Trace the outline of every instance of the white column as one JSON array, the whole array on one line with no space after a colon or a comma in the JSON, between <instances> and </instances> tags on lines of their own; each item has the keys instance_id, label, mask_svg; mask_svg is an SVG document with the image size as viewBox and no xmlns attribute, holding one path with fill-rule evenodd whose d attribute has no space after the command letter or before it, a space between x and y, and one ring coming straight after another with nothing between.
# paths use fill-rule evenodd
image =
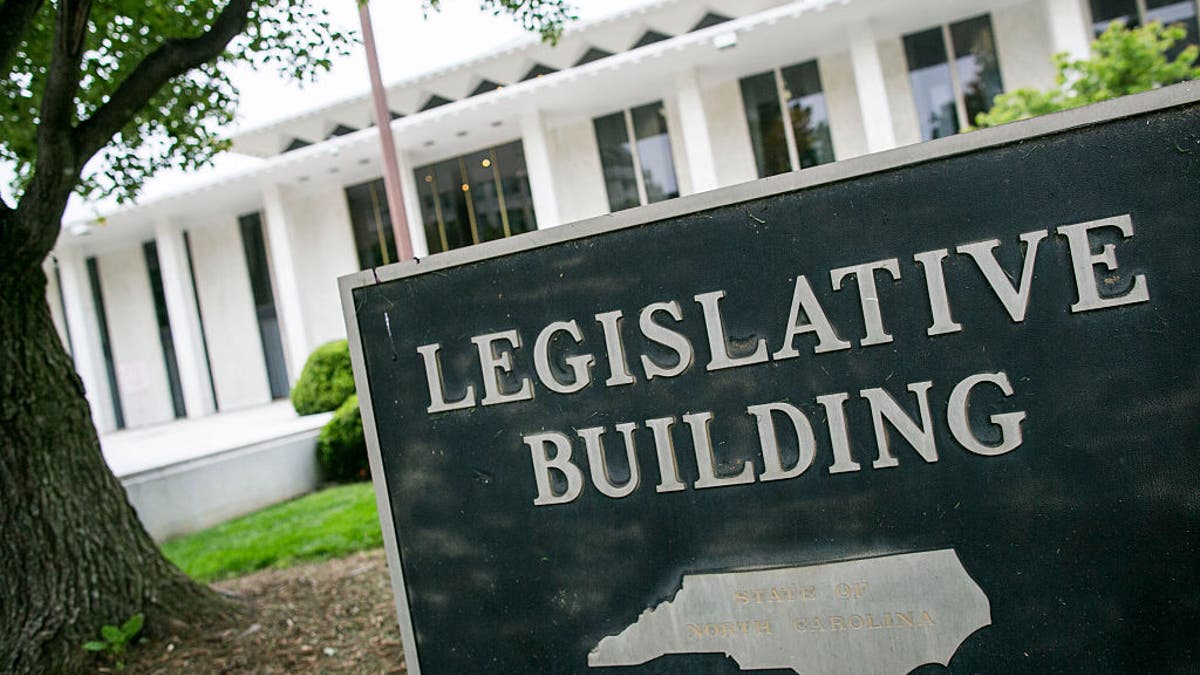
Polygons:
<instances>
[{"instance_id":1,"label":"white column","mask_svg":"<svg viewBox=\"0 0 1200 675\"><path fill-rule=\"evenodd\" d=\"M181 227L166 221L160 221L155 226L155 238L166 305L187 417L198 417L213 414L216 409L203 338L192 275Z\"/></svg>"},{"instance_id":2,"label":"white column","mask_svg":"<svg viewBox=\"0 0 1200 675\"><path fill-rule=\"evenodd\" d=\"M294 383L297 379L310 350L305 330L303 303L297 281L298 275L291 242L289 215L282 188L274 184L268 184L263 189L264 206L263 213L265 231L273 275L272 283L275 293L278 316L288 369L290 383Z\"/></svg>"},{"instance_id":3,"label":"white column","mask_svg":"<svg viewBox=\"0 0 1200 675\"><path fill-rule=\"evenodd\" d=\"M1091 28L1083 4L1083 0L1046 0L1047 17L1051 35L1053 53L1067 52L1072 59L1086 59L1090 53Z\"/></svg>"},{"instance_id":4,"label":"white column","mask_svg":"<svg viewBox=\"0 0 1200 675\"><path fill-rule=\"evenodd\" d=\"M59 261L66 321L72 336L73 357L76 370L83 382L94 424L100 434L116 429L115 417L99 330L99 324L83 255L75 249L59 249L55 253Z\"/></svg>"},{"instance_id":5,"label":"white column","mask_svg":"<svg viewBox=\"0 0 1200 675\"><path fill-rule=\"evenodd\" d=\"M860 23L850 28L849 35L850 55L867 143L868 152L877 152L896 147L897 143L886 88L886 81L873 29L866 23Z\"/></svg>"},{"instance_id":6,"label":"white column","mask_svg":"<svg viewBox=\"0 0 1200 675\"><path fill-rule=\"evenodd\" d=\"M534 208L536 214L538 229L547 229L561 224L553 180L553 169L541 114L538 110L523 116L521 122L522 142Z\"/></svg>"},{"instance_id":7,"label":"white column","mask_svg":"<svg viewBox=\"0 0 1200 675\"><path fill-rule=\"evenodd\" d=\"M702 192L714 189L719 186L711 136L695 70L689 69L678 77L676 84L676 97L683 144L688 161L693 192Z\"/></svg>"},{"instance_id":8,"label":"white column","mask_svg":"<svg viewBox=\"0 0 1200 675\"><path fill-rule=\"evenodd\" d=\"M421 258L429 255L429 249L422 218L418 188L413 170L414 168L409 153L398 151L397 159L399 168L402 195L404 202L408 229L414 257Z\"/></svg>"}]
</instances>

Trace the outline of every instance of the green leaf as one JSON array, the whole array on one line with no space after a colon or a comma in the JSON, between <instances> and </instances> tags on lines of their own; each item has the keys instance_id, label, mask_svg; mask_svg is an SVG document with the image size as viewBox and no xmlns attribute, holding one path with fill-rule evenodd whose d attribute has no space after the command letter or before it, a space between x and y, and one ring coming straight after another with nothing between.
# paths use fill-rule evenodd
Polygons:
<instances>
[{"instance_id":1,"label":"green leaf","mask_svg":"<svg viewBox=\"0 0 1200 675\"><path fill-rule=\"evenodd\" d=\"M106 651L108 648L108 643L97 641L88 641L81 646L85 650L95 652Z\"/></svg>"},{"instance_id":2,"label":"green leaf","mask_svg":"<svg viewBox=\"0 0 1200 675\"><path fill-rule=\"evenodd\" d=\"M124 636L118 627L111 625L106 625L101 628L101 634L105 640L111 643L118 643L124 641Z\"/></svg>"},{"instance_id":3,"label":"green leaf","mask_svg":"<svg viewBox=\"0 0 1200 675\"><path fill-rule=\"evenodd\" d=\"M121 631L127 640L138 634L143 626L145 616L141 613L138 613L133 616L121 626Z\"/></svg>"}]
</instances>

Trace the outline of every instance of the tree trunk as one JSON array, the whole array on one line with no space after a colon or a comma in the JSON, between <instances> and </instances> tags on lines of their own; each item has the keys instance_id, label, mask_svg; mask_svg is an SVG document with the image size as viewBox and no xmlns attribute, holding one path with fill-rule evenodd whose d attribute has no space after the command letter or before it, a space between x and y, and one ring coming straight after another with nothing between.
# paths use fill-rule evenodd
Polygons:
<instances>
[{"instance_id":1,"label":"tree trunk","mask_svg":"<svg viewBox=\"0 0 1200 675\"><path fill-rule=\"evenodd\" d=\"M189 579L163 557L139 521L122 488L103 459L82 386L52 324L45 293L46 280L41 268L15 269L0 261L0 673L55 673L81 670L89 657L80 647L85 640L97 638L102 624L118 624L138 612L146 613L146 632L152 636L178 630L195 621L234 617L239 607Z\"/></svg>"}]
</instances>

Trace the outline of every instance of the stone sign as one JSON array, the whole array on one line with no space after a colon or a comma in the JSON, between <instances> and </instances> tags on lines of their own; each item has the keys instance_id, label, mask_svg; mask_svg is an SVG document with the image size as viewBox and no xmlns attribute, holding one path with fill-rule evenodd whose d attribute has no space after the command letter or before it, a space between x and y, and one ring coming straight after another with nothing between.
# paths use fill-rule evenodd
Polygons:
<instances>
[{"instance_id":1,"label":"stone sign","mask_svg":"<svg viewBox=\"0 0 1200 675\"><path fill-rule=\"evenodd\" d=\"M1200 666L1200 490L1200 104L1200 86L1183 85L1076 111L842 162L345 277L342 295L408 665L417 675L564 673L606 675L770 673L820 674L952 672L1187 672Z\"/></svg>"}]
</instances>

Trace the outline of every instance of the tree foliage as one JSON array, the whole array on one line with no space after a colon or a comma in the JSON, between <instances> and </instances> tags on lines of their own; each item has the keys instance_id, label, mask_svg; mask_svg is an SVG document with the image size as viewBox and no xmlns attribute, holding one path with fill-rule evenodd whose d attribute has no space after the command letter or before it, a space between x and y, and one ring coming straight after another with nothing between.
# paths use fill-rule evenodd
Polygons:
<instances>
[{"instance_id":1,"label":"tree foliage","mask_svg":"<svg viewBox=\"0 0 1200 675\"><path fill-rule=\"evenodd\" d=\"M1129 29L1120 21L1115 21L1092 43L1090 59L1073 60L1065 53L1055 54L1054 61L1057 71L1057 88L1049 90L1022 89L998 95L990 111L976 115L975 126L988 127L1136 93L1200 77L1200 67L1196 66L1198 50L1196 45L1190 45L1171 58L1175 45L1186 37L1186 29L1181 25L1164 26L1159 22L1153 22L1141 27Z\"/></svg>"}]
</instances>

